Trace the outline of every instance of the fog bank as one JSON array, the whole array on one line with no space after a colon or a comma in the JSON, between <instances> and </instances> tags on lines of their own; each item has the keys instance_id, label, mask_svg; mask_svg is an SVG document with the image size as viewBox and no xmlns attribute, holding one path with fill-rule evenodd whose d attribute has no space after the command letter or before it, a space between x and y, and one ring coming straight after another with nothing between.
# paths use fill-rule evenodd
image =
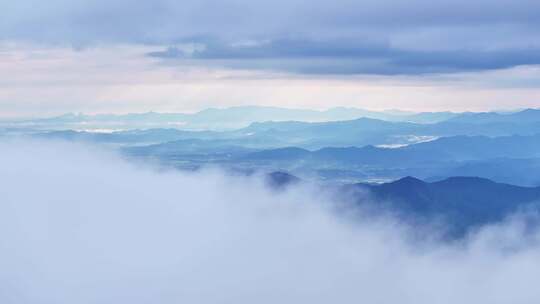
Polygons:
<instances>
[{"instance_id":1,"label":"fog bank","mask_svg":"<svg viewBox=\"0 0 540 304\"><path fill-rule=\"evenodd\" d=\"M540 301L540 290L534 282L540 268L540 234L519 215L500 225L487 227L459 244L414 242L407 237L408 227L391 218L382 220L361 216L355 221L332 213L332 198L309 186L299 185L278 193L268 189L260 178L231 176L217 171L190 173L163 171L126 162L113 153L86 146L54 142L11 142L0 142L0 303L84 304L107 303L409 303L534 303Z\"/></svg>"}]
</instances>

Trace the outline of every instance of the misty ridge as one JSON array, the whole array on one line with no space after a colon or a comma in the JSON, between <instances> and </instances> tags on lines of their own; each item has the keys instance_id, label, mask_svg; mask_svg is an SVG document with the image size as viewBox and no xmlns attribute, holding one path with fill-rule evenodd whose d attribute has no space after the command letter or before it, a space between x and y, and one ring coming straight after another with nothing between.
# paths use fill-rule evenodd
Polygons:
<instances>
[{"instance_id":1,"label":"misty ridge","mask_svg":"<svg viewBox=\"0 0 540 304\"><path fill-rule=\"evenodd\" d=\"M111 115L70 115L47 119L4 121L2 130L5 137L19 136L93 143L120 150L127 156L145 161L158 162L168 167L191 170L212 166L238 171L285 171L304 180L343 183L372 182L390 182L411 175L426 181L436 181L455 176L483 177L497 182L532 187L540 185L540 177L536 173L540 168L539 138L540 132L540 110L532 109L505 112L465 113L438 112L416 113L397 111L376 112L357 109L336 108L325 111L301 110L252 106L205 110L194 114L162 114L158 113ZM214 129L201 121L211 121L214 125L225 124L231 121L249 125L235 129ZM185 124L186 118L201 122L207 128L195 130ZM420 122L411 121L411 117L431 118ZM163 121L167 122L167 128L153 128ZM313 122L314 117L325 121ZM291 117L305 120L286 120ZM332 120L345 117L349 120ZM116 131L117 127L128 128ZM136 128L147 123L144 128Z\"/></svg>"},{"instance_id":2,"label":"misty ridge","mask_svg":"<svg viewBox=\"0 0 540 304\"><path fill-rule=\"evenodd\" d=\"M397 110L375 111L353 108L337 107L322 111L303 109L294 109L274 107L252 106L238 106L227 108L211 108L193 113L161 113L153 112L115 115L111 114L86 115L82 113L70 113L55 117L34 119L14 119L7 122L12 125L48 129L61 129L66 128L83 130L87 129L116 130L143 128L180 128L186 130L227 130L244 128L255 122L274 121L301 121L316 122L349 120L362 117L395 121L406 121L422 123L436 122L441 121L457 116L459 114L450 112L430 113L417 113Z\"/></svg>"},{"instance_id":3,"label":"misty ridge","mask_svg":"<svg viewBox=\"0 0 540 304\"><path fill-rule=\"evenodd\" d=\"M365 204L358 204L354 192L339 191L288 178L283 174L272 175L278 184L268 183L268 176L257 174L249 176L215 169L194 171L176 170L128 160L116 151L91 144L44 140L12 139L0 143L1 157L0 252L0 299L2 303L100 303L112 301L126 303L251 303L330 303L355 303L362 301L384 303L448 303L465 302L494 303L529 303L540 297L538 288L529 288L540 262L540 235L537 212L529 207L506 214L501 221L480 226L455 241L437 237L445 232L445 223L434 218L423 224L408 222L393 211L374 213L367 196L360 196ZM406 191L427 185L419 180L408 178L398 182L399 191ZM462 193L464 185L456 185L455 192Z\"/></svg>"}]
</instances>

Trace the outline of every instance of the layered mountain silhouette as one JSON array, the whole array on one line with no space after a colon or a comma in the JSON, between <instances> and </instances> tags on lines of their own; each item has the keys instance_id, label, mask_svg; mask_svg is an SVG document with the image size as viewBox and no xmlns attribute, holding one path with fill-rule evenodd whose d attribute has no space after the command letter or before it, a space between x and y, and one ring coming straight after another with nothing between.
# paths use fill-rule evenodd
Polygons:
<instances>
[{"instance_id":1,"label":"layered mountain silhouette","mask_svg":"<svg viewBox=\"0 0 540 304\"><path fill-rule=\"evenodd\" d=\"M540 163L535 160L540 159L540 133L539 135L494 137L478 136L460 136L448 137L397 148L385 148L372 146L356 147L328 147L312 151L297 147L289 147L262 150L250 147L240 140L220 139L184 139L159 144L130 147L123 149L128 155L161 159L166 161L197 162L205 161L230 167L241 167L245 169L265 168L265 170L288 170L303 177L307 174L319 175L323 179L344 181L378 179L386 180L412 175L431 180L457 175L486 177L501 182L523 185L540 185L540 174L533 168L540 168ZM256 138L251 138L249 142L254 145Z\"/></svg>"},{"instance_id":2,"label":"layered mountain silhouette","mask_svg":"<svg viewBox=\"0 0 540 304\"><path fill-rule=\"evenodd\" d=\"M322 111L305 109L295 109L275 107L253 106L240 106L227 108L211 108L193 113L159 113L153 112L124 114L120 115L112 114L105 114L91 115L70 113L56 117L8 121L13 126L29 125L42 129L79 129L83 128L98 129L103 128L122 129L145 128L166 128L171 127L188 130L222 130L243 128L254 122L269 121L300 121L315 122L349 120L364 117L392 121L406 121L420 123L430 123L439 122L457 116L457 113L447 112L432 112L420 113L397 111L371 111L362 109L338 107Z\"/></svg>"},{"instance_id":3,"label":"layered mountain silhouette","mask_svg":"<svg viewBox=\"0 0 540 304\"><path fill-rule=\"evenodd\" d=\"M509 136L492 138L484 136L458 136L442 138L430 141L393 149L376 147L371 145L362 147L336 147L319 149L314 151L293 147L266 150L255 152L245 155L242 159L253 160L295 161L300 160L335 162L354 164L363 164L387 166L402 165L431 162L458 161L499 158L503 157L510 158L531 158L540 157L540 134L529 136Z\"/></svg>"},{"instance_id":4,"label":"layered mountain silhouette","mask_svg":"<svg viewBox=\"0 0 540 304\"><path fill-rule=\"evenodd\" d=\"M358 196L358 203L374 202L384 208L400 212L403 216L444 221L451 229L450 233L454 235L462 235L471 229L489 223L500 222L510 215L520 210L527 211L536 210L540 202L540 187L523 187L494 182L490 180L476 177L453 177L441 181L428 183L413 177L406 177L394 182L374 185L370 184L358 184L351 186L359 190L368 191L369 195Z\"/></svg>"},{"instance_id":5,"label":"layered mountain silhouette","mask_svg":"<svg viewBox=\"0 0 540 304\"><path fill-rule=\"evenodd\" d=\"M450 117L448 121L454 122L483 124L490 123L525 123L536 122L540 121L540 109L527 109L522 111L511 113L498 113L494 112L472 113L463 113L451 118Z\"/></svg>"},{"instance_id":6,"label":"layered mountain silhouette","mask_svg":"<svg viewBox=\"0 0 540 304\"><path fill-rule=\"evenodd\" d=\"M438 175L430 176L429 180L439 180L446 176L482 176L500 182L528 186L536 186L540 185L540 158L495 158L497 159L479 160L466 162L455 165L439 171Z\"/></svg>"},{"instance_id":7,"label":"layered mountain silhouette","mask_svg":"<svg viewBox=\"0 0 540 304\"><path fill-rule=\"evenodd\" d=\"M122 131L96 135L95 133L66 131L49 132L39 135L44 136L74 140L85 140L101 142L122 144L145 143L163 143L170 141L187 139L226 140L228 145L234 145L260 149L280 148L290 146L295 146L308 149L320 149L326 147L337 147L375 145L405 145L421 142L426 138L447 137L463 135L470 136L492 136L533 135L540 132L540 119L537 114L540 110L531 109L512 114L480 113L462 114L446 120L433 123L425 123L383 120L370 118L362 118L350 120L317 122L287 121L277 121L255 122L244 128L221 132L204 131L183 130L179 127L175 128L155 128L161 124L141 125L141 130ZM215 117L215 121L219 121L222 112L218 111L208 117ZM434 113L423 113L422 115L437 115ZM172 113L165 117L175 117ZM151 117L159 114L147 114ZM114 124L107 127L114 129ZM236 109L239 113L243 113L240 109ZM88 127L86 123L81 125Z\"/></svg>"},{"instance_id":8,"label":"layered mountain silhouette","mask_svg":"<svg viewBox=\"0 0 540 304\"><path fill-rule=\"evenodd\" d=\"M399 111L371 111L363 109L338 107L322 111L273 107L253 106L239 106L227 108L211 108L193 113L161 113L153 112L124 114L120 115L112 114L105 114L91 115L70 113L55 117L5 121L1 123L12 126L30 126L42 129L69 129L92 128L130 129L139 128L166 128L171 127L189 130L213 130L236 129L246 127L252 123L269 121L278 122L294 121L311 122L327 122L353 120L363 118L382 120L390 122L407 122L421 124L433 124L443 122L473 124L510 123L534 123L540 121L540 109L528 109L518 112L507 113L489 112L467 112L463 113L443 112L425 112L419 113Z\"/></svg>"},{"instance_id":9,"label":"layered mountain silhouette","mask_svg":"<svg viewBox=\"0 0 540 304\"><path fill-rule=\"evenodd\" d=\"M461 135L472 136L487 136L494 137L518 135L533 135L540 132L540 118L527 113L536 114L538 110L525 110L508 117L501 114L491 113L486 115L501 116L505 118L500 120L490 119L473 118L450 120L429 124L424 124L405 122L396 122L365 118L346 121L314 123L300 122L271 122L255 123L244 129L236 131L240 134L250 134L250 136L265 136L271 143L272 138L279 138L281 142L289 143L302 148L317 149L329 146L354 146L396 144L406 144L415 143L414 138L423 137L448 137ZM528 118L523 120L521 115Z\"/></svg>"},{"instance_id":10,"label":"layered mountain silhouette","mask_svg":"<svg viewBox=\"0 0 540 304\"><path fill-rule=\"evenodd\" d=\"M418 113L384 112L385 120L364 117L350 120L317 122L295 121L271 121L251 123L248 127L226 131L197 131L174 128L154 128L102 133L69 130L24 132L37 137L99 143L119 147L130 156L157 159L178 168L191 168L212 164L243 169L286 170L304 178L308 175L341 182L367 181L371 180L384 181L410 175L429 180L458 175L487 177L501 182L524 185L539 185L538 164L540 157L540 110L528 109L523 111L511 113ZM312 111L251 107L240 107L227 109L210 109L192 114L169 114L151 113L120 115L67 115L57 119L50 119L55 123L76 123L89 119L107 123L115 119L126 122L147 122L161 119L166 123L188 117L218 122L253 113L259 113L248 119L261 120L270 112L281 118L307 117L328 119L345 117L348 109L338 108L326 111ZM432 117L435 121L428 123L410 122L404 117ZM390 121L390 117L399 116L399 121Z\"/></svg>"}]
</instances>

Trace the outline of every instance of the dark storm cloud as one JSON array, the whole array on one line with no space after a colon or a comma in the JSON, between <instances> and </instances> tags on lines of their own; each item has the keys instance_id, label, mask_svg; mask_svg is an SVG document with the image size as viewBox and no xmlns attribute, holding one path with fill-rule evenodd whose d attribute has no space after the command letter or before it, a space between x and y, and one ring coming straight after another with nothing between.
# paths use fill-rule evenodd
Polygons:
<instances>
[{"instance_id":1,"label":"dark storm cloud","mask_svg":"<svg viewBox=\"0 0 540 304\"><path fill-rule=\"evenodd\" d=\"M205 64L247 69L252 68L294 72L312 74L383 74L387 75L404 74L444 73L508 68L521 65L531 65L540 64L540 48L507 49L493 50L411 50L396 48L384 43L377 43L366 41L344 40L331 40L319 41L300 39L279 39L272 41L255 42L242 44L230 44L208 40L203 42L199 39L195 41L201 44L201 48L191 53L178 48L171 47L163 51L150 53L149 56L172 60L188 61L192 63L205 62Z\"/></svg>"},{"instance_id":2,"label":"dark storm cloud","mask_svg":"<svg viewBox=\"0 0 540 304\"><path fill-rule=\"evenodd\" d=\"M431 1L421 0L307 1L303 0L251 1L243 0L207 1L186 1L156 0L152 1L102 0L71 1L63 0L40 1L36 0L22 0L2 3L0 10L0 41L18 40L83 47L97 44L138 43L175 46L185 42L203 42L204 50L193 54L189 61L196 64L216 64L234 68L265 69L318 74L398 74L443 73L461 71L497 69L539 63L540 37L540 2L528 0ZM151 54L160 58L177 60L185 57L172 48L168 51ZM196 39L192 37L213 37L213 39ZM263 42L254 45L245 42Z\"/></svg>"}]
</instances>

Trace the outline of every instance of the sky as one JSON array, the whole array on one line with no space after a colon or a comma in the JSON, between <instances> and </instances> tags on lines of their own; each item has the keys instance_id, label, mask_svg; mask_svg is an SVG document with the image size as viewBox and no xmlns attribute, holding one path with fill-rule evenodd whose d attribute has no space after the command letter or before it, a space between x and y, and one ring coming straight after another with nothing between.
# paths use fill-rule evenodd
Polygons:
<instances>
[{"instance_id":1,"label":"sky","mask_svg":"<svg viewBox=\"0 0 540 304\"><path fill-rule=\"evenodd\" d=\"M307 1L303 0L249 1L245 0L203 1L144 0L140 1L115 0L47 1L29 0L9 1L0 2L0 115L4 117L53 115L67 112L114 113L153 111L174 112L191 112L210 107L224 107L240 105L257 105L320 109L338 106L351 106L372 109L399 109L421 111L510 109L540 106L540 2L533 0L426 1L420 0Z\"/></svg>"}]
</instances>

